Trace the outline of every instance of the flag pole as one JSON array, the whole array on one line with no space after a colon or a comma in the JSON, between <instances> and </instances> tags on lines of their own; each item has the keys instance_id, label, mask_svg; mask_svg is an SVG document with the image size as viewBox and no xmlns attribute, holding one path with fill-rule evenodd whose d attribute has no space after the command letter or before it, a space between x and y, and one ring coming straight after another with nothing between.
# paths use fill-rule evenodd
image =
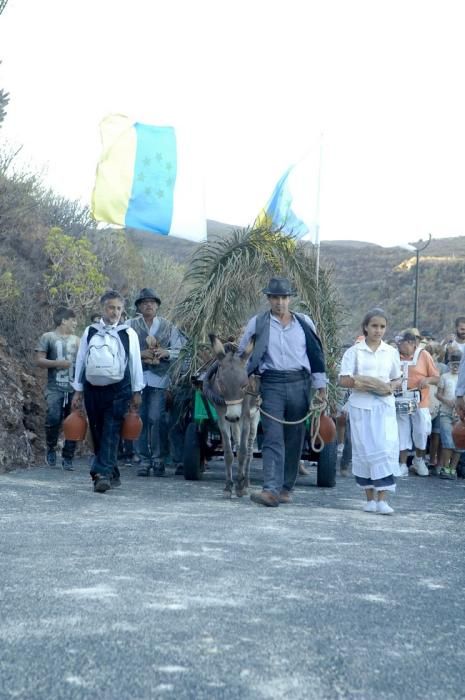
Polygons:
<instances>
[{"instance_id":1,"label":"flag pole","mask_svg":"<svg viewBox=\"0 0 465 700\"><path fill-rule=\"evenodd\" d=\"M321 178L322 156L323 133L320 133L319 163L318 170L316 198L315 217L316 221L315 226L315 235L316 257L316 286L318 290L319 277L320 257L320 188Z\"/></svg>"}]
</instances>

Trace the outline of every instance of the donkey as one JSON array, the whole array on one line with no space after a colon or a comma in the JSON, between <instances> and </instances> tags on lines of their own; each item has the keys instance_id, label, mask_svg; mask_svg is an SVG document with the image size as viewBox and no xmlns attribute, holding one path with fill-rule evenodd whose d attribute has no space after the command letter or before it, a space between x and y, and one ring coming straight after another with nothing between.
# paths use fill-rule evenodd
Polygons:
<instances>
[{"instance_id":1,"label":"donkey","mask_svg":"<svg viewBox=\"0 0 465 700\"><path fill-rule=\"evenodd\" d=\"M226 349L216 335L210 333L209 338L217 360L206 374L203 384L203 393L214 404L218 417L218 423L222 438L224 451L226 483L223 494L225 498L231 498L233 485L232 466L234 457L231 441L234 440L238 456L238 467L235 491L238 498L246 495L249 484L250 466L259 419L259 377L248 377L246 369L247 361L253 349L253 342L250 342L241 356L230 345Z\"/></svg>"}]
</instances>

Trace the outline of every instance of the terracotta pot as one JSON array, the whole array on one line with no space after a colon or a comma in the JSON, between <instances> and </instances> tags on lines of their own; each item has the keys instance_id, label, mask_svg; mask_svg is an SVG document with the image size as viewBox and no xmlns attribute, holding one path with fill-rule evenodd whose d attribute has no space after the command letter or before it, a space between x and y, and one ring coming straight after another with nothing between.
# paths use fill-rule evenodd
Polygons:
<instances>
[{"instance_id":1,"label":"terracotta pot","mask_svg":"<svg viewBox=\"0 0 465 700\"><path fill-rule=\"evenodd\" d=\"M347 417L344 411L340 415L338 415L336 420L337 424L337 425L341 427L346 426L347 422Z\"/></svg>"},{"instance_id":2,"label":"terracotta pot","mask_svg":"<svg viewBox=\"0 0 465 700\"><path fill-rule=\"evenodd\" d=\"M452 428L452 436L456 449L465 449L465 423L461 420L457 421Z\"/></svg>"},{"instance_id":3,"label":"terracotta pot","mask_svg":"<svg viewBox=\"0 0 465 700\"><path fill-rule=\"evenodd\" d=\"M122 424L121 431L121 435L122 439L131 440L136 440L139 438L142 428L142 421L140 417L136 412L130 411L125 416Z\"/></svg>"},{"instance_id":4,"label":"terracotta pot","mask_svg":"<svg viewBox=\"0 0 465 700\"><path fill-rule=\"evenodd\" d=\"M80 410L72 411L63 423L63 431L66 440L75 441L81 441L85 439L87 428L87 423L86 419Z\"/></svg>"},{"instance_id":5,"label":"terracotta pot","mask_svg":"<svg viewBox=\"0 0 465 700\"><path fill-rule=\"evenodd\" d=\"M333 442L336 436L336 427L334 422L332 418L324 414L320 416L320 423L319 434L326 445Z\"/></svg>"}]
</instances>

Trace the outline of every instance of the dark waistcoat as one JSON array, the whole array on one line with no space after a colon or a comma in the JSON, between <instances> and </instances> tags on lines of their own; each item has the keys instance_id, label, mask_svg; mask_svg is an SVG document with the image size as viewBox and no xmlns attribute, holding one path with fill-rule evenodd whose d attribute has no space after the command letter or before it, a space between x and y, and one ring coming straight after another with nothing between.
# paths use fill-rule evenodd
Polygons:
<instances>
[{"instance_id":1,"label":"dark waistcoat","mask_svg":"<svg viewBox=\"0 0 465 700\"><path fill-rule=\"evenodd\" d=\"M254 351L249 359L247 370L249 375L257 372L259 366L268 348L270 332L271 313L268 311L261 314L257 315L256 324ZM325 363L323 350L321 342L319 338L306 321L303 315L293 312L294 316L300 324L304 332L306 341L306 351L312 373L321 373L325 372Z\"/></svg>"}]
</instances>

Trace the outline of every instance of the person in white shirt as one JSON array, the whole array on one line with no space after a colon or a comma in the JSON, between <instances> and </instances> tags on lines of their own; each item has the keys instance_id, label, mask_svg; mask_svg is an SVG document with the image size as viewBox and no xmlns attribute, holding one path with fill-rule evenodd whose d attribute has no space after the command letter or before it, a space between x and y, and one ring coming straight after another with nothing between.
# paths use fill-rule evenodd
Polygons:
<instances>
[{"instance_id":1,"label":"person in white shirt","mask_svg":"<svg viewBox=\"0 0 465 700\"><path fill-rule=\"evenodd\" d=\"M453 351L449 357L449 371L441 375L437 390L437 398L441 402L440 415L441 457L441 466L439 474L440 478L447 479L457 479L457 468L462 452L455 447L452 435L452 429L454 424L458 419L455 407L455 397L458 381L459 371L462 355L457 351Z\"/></svg>"},{"instance_id":2,"label":"person in white shirt","mask_svg":"<svg viewBox=\"0 0 465 700\"><path fill-rule=\"evenodd\" d=\"M365 339L348 349L343 355L339 376L339 384L343 387L352 390L348 401L352 443L352 470L357 484L365 490L367 501L364 507L365 512L389 515L393 513L393 508L386 502L387 492L394 492L396 487L394 474L397 469L399 446L395 404L393 393L400 385L401 372L399 354L395 349L383 342L387 324L386 314L382 309L376 308L368 312L362 322L362 328Z\"/></svg>"},{"instance_id":3,"label":"person in white shirt","mask_svg":"<svg viewBox=\"0 0 465 700\"><path fill-rule=\"evenodd\" d=\"M102 317L98 323L87 327L82 335L76 361L76 371L73 386L75 390L71 406L75 410L81 409L84 401L93 442L95 456L92 462L91 473L95 492L102 493L113 487L121 485L117 463L118 448L121 428L124 417L130 407L138 409L141 402L141 392L144 387L139 341L136 333L125 324L119 324L124 305L124 300L117 290L109 290L101 296ZM123 346L126 357L124 376L120 381L103 385L92 384L86 377L86 365L87 353L91 339L96 333L115 338Z\"/></svg>"}]
</instances>

